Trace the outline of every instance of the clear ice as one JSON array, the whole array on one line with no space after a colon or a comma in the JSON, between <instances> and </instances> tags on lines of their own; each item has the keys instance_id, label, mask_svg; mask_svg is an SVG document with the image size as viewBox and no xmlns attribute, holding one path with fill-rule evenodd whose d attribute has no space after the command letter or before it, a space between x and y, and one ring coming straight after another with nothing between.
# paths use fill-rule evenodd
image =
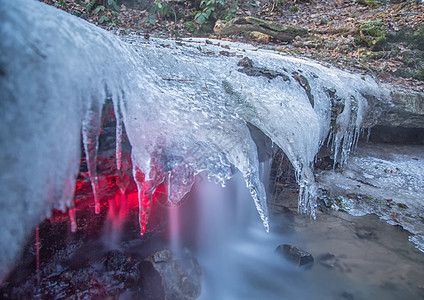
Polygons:
<instances>
[{"instance_id":1,"label":"clear ice","mask_svg":"<svg viewBox=\"0 0 424 300\"><path fill-rule=\"evenodd\" d=\"M0 0L0 92L1 144L0 161L3 167L0 176L3 211L9 212L0 220L0 236L11 243L2 243L0 250L0 266L5 266L17 252L25 234L54 208L70 207L80 158L80 139L82 133L96 204L96 212L100 208L97 193L96 157L101 109L106 99L113 99L117 123L117 164L120 168L120 141L124 125L132 147L132 157L140 198L140 223L146 226L150 208L149 196L159 184L167 180L170 205L176 205L190 190L198 173L206 171L210 178L223 185L237 170L241 172L265 227L269 229L265 189L259 174L258 146L252 139L248 124L254 125L282 149L295 168L300 189L299 211L314 215L317 189L312 166L315 155L330 133L335 154L342 163L346 160L359 132L362 120L368 109L366 96L382 97L382 91L372 79L324 67L313 62L285 56L268 51L257 51L246 45L217 42L210 43L151 39L147 41L138 36L118 37L76 17L37 1L23 0L10 1ZM246 57L253 63L249 72L238 62ZM137 181L138 171L145 176Z\"/></svg>"}]
</instances>

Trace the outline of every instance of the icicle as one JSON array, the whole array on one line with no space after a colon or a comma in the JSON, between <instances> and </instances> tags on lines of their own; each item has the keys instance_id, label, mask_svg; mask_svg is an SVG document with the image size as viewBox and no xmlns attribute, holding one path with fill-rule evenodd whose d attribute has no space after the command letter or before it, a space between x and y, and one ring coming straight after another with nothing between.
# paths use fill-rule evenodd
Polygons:
<instances>
[{"instance_id":1,"label":"icicle","mask_svg":"<svg viewBox=\"0 0 424 300\"><path fill-rule=\"evenodd\" d=\"M35 234L36 232L36 240L35 244L36 250L36 266L37 282L38 287L40 284L41 279L40 272L40 246L39 231L39 227L37 224Z\"/></svg>"},{"instance_id":2,"label":"icicle","mask_svg":"<svg viewBox=\"0 0 424 300\"><path fill-rule=\"evenodd\" d=\"M116 162L117 170L121 170L122 164L122 124L121 122L117 120L116 127Z\"/></svg>"},{"instance_id":3,"label":"icicle","mask_svg":"<svg viewBox=\"0 0 424 300\"><path fill-rule=\"evenodd\" d=\"M361 128L357 127L359 128L355 128L354 133L354 139L352 151L355 152L357 148L359 142L360 136Z\"/></svg>"},{"instance_id":4,"label":"icicle","mask_svg":"<svg viewBox=\"0 0 424 300\"><path fill-rule=\"evenodd\" d=\"M336 166L338 159L338 155L340 150L340 146L341 140L343 137L342 135L340 138L338 133L334 135L332 144L333 150L333 170L337 169L336 168Z\"/></svg>"},{"instance_id":5,"label":"icicle","mask_svg":"<svg viewBox=\"0 0 424 300\"><path fill-rule=\"evenodd\" d=\"M372 79L363 80L361 76L322 67L314 63L261 51L251 51L238 44L232 47L236 56L231 59L220 54L223 48L214 45L181 47L173 41L145 41L134 36L127 36L135 42L130 45L121 42L113 35L75 17L35 1L18 0L12 1L0 0L4 6L0 26L4 43L0 43L3 73L8 74L0 79L0 93L8 109L3 110L2 127L15 129L1 131L2 140L8 141L8 147L3 147L1 161L6 171L0 174L1 183L13 180L14 185L2 184L3 210L13 212L0 220L0 236L9 236L17 231L21 236L12 235L14 244L22 243L24 235L21 224L13 221L16 215L23 216L24 228L32 228L42 215L33 213L69 203L72 195L67 192L63 200L45 191L47 186L54 185L53 191L62 193L64 183L68 183L78 170L80 129L82 124L83 141L95 200L95 212L100 212L98 180L96 168L101 102L109 96L113 98L117 120L116 141L117 169L123 169L121 158L121 140L124 127L137 159L133 161L153 184L136 179L139 191L141 232L144 232L150 210L152 185L175 166L171 163L177 158L186 159L188 153L192 152L193 160L186 163L194 174L207 170L213 178L227 178L226 174L232 175L232 169L238 169L247 177L258 158L253 154L246 122L254 124L284 151L291 161L300 160L306 165L313 160L322 139L332 125L335 162L338 157L343 139L347 134L349 125L357 126L360 120L349 123L352 111L348 96L363 94L378 98L382 91ZM312 108L302 82L298 85L296 79L281 73L282 68L288 74L302 70L308 80L315 100ZM0 259L0 276L17 252L5 242ZM250 177L251 192L261 216L264 198L256 180ZM265 76L252 76L242 71L236 61L239 54L251 61L252 68ZM347 101L334 106L334 116L329 111L331 106L322 92L329 89L339 97ZM314 194L311 176L309 185L303 181L301 202L308 206ZM166 137L166 141L159 147L157 171L149 172L157 137ZM27 105L32 96L38 105ZM97 97L101 100L87 99L86 95ZM204 55L200 48L214 55ZM59 22L68 25L52 27ZM270 79L268 74L276 74L276 78ZM29 195L39 195L30 199L25 199ZM74 47L83 43L85 47Z\"/></svg>"},{"instance_id":6,"label":"icicle","mask_svg":"<svg viewBox=\"0 0 424 300\"><path fill-rule=\"evenodd\" d=\"M125 195L125 193L129 183L128 176L124 175L124 173L122 169L119 172L119 176L117 179L116 185L118 186L120 193L120 195Z\"/></svg>"},{"instance_id":7,"label":"icicle","mask_svg":"<svg viewBox=\"0 0 424 300\"><path fill-rule=\"evenodd\" d=\"M137 167L133 167L133 175L136 182L138 191L139 213L140 235L144 235L146 229L150 214L152 202L152 194L154 189L152 185L152 181L145 181L145 176Z\"/></svg>"},{"instance_id":8,"label":"icicle","mask_svg":"<svg viewBox=\"0 0 424 300\"><path fill-rule=\"evenodd\" d=\"M333 143L334 142L333 137L333 132L330 131L330 132L327 139L327 147L329 147L330 143Z\"/></svg>"},{"instance_id":9,"label":"icicle","mask_svg":"<svg viewBox=\"0 0 424 300\"><path fill-rule=\"evenodd\" d=\"M371 127L368 127L367 130L367 143L368 143L370 138L371 132Z\"/></svg>"},{"instance_id":10,"label":"icicle","mask_svg":"<svg viewBox=\"0 0 424 300\"><path fill-rule=\"evenodd\" d=\"M100 202L98 192L97 160L98 146L98 140L101 128L101 105L95 101L92 101L90 106L85 115L83 122L82 132L83 136L83 141L87 164L88 170L90 177L93 193L95 205L95 212L96 214L100 213Z\"/></svg>"},{"instance_id":11,"label":"icicle","mask_svg":"<svg viewBox=\"0 0 424 300\"><path fill-rule=\"evenodd\" d=\"M116 123L116 154L115 152L116 158L116 162L117 170L120 170L122 166L122 140L123 128L121 112L120 107L120 100L116 101L114 101L114 107Z\"/></svg>"},{"instance_id":12,"label":"icicle","mask_svg":"<svg viewBox=\"0 0 424 300\"><path fill-rule=\"evenodd\" d=\"M189 167L185 167L177 166L172 169L172 171L169 171L166 177L168 184L168 201L172 206L176 206L184 197L191 189L195 181L193 173Z\"/></svg>"},{"instance_id":13,"label":"icicle","mask_svg":"<svg viewBox=\"0 0 424 300\"><path fill-rule=\"evenodd\" d=\"M259 214L263 224L267 232L269 232L269 225L268 210L266 202L266 193L263 184L259 180L258 174L254 175L250 174L251 175L245 176L246 186L247 186L254 201L255 206Z\"/></svg>"},{"instance_id":14,"label":"icicle","mask_svg":"<svg viewBox=\"0 0 424 300\"><path fill-rule=\"evenodd\" d=\"M296 180L299 186L298 207L298 212L304 214L309 214L312 219L316 220L316 215L315 213L317 205L316 201L317 193L317 187L315 181L313 172L312 167L308 166L302 166L295 168L296 174Z\"/></svg>"},{"instance_id":15,"label":"icicle","mask_svg":"<svg viewBox=\"0 0 424 300\"><path fill-rule=\"evenodd\" d=\"M77 231L76 213L76 209L74 208L70 208L68 212L71 223L71 232L74 233Z\"/></svg>"}]
</instances>

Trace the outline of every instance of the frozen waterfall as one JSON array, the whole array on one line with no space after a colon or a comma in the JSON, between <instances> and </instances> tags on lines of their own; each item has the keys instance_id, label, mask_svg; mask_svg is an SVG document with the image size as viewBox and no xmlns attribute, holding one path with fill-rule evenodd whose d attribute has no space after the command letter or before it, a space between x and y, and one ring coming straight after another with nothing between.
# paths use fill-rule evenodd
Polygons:
<instances>
[{"instance_id":1,"label":"frozen waterfall","mask_svg":"<svg viewBox=\"0 0 424 300\"><path fill-rule=\"evenodd\" d=\"M132 157L139 194L141 231L147 225L151 196L157 186L164 182L168 185L168 201L175 206L190 190L198 173L207 171L208 177L224 185L237 169L241 172L265 227L268 223L265 189L260 179L258 153L272 153L272 149L264 149L260 143L255 144L248 126L254 125L285 153L295 168L300 189L299 210L314 217L317 190L312 168L313 161L321 145L328 137L336 156L341 163L345 162L360 133L361 125L368 111L367 96L381 98L385 94L372 79L324 67L315 63L264 51L253 51L249 46L215 41L174 41L151 39L147 41L138 36L117 37L83 20L37 1L23 0L0 0L0 94L1 143L0 160L2 167L0 175L1 204L0 233L2 240L0 248L0 269L5 270L18 252L27 233L43 218L48 217L53 208L70 209L80 157L80 141L82 136L96 202L95 209L99 209L97 189L96 158L102 105L108 98L113 100L117 122L117 161L120 166L120 136L124 125L132 147Z\"/></svg>"}]
</instances>

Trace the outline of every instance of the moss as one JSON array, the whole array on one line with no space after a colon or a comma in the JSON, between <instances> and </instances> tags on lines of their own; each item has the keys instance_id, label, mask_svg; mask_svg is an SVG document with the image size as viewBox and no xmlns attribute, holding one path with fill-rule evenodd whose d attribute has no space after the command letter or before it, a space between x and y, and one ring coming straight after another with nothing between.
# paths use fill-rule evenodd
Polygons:
<instances>
[{"instance_id":1,"label":"moss","mask_svg":"<svg viewBox=\"0 0 424 300\"><path fill-rule=\"evenodd\" d=\"M414 77L414 73L408 68L400 68L395 71L394 74L395 75L399 77L408 78L412 78Z\"/></svg>"},{"instance_id":2,"label":"moss","mask_svg":"<svg viewBox=\"0 0 424 300\"><path fill-rule=\"evenodd\" d=\"M407 51L402 52L402 56L401 61L406 65L409 67L416 68L424 64L424 54L422 51L418 50L411 50Z\"/></svg>"},{"instance_id":3,"label":"moss","mask_svg":"<svg viewBox=\"0 0 424 300\"><path fill-rule=\"evenodd\" d=\"M388 36L388 31L383 22L375 21L371 22L365 22L360 25L358 33L355 40L358 44L365 45L373 51L389 50L387 34Z\"/></svg>"},{"instance_id":4,"label":"moss","mask_svg":"<svg viewBox=\"0 0 424 300\"><path fill-rule=\"evenodd\" d=\"M414 77L415 79L424 81L424 65L422 65L419 69Z\"/></svg>"},{"instance_id":5,"label":"moss","mask_svg":"<svg viewBox=\"0 0 424 300\"><path fill-rule=\"evenodd\" d=\"M411 45L412 43L413 48L418 49L422 51L424 51L424 23L420 23L422 24L418 27L418 30L413 34L412 41Z\"/></svg>"},{"instance_id":6,"label":"moss","mask_svg":"<svg viewBox=\"0 0 424 300\"><path fill-rule=\"evenodd\" d=\"M82 13L83 12L77 11L72 11L72 14L78 17L81 17Z\"/></svg>"},{"instance_id":7,"label":"moss","mask_svg":"<svg viewBox=\"0 0 424 300\"><path fill-rule=\"evenodd\" d=\"M202 25L200 29L196 34L198 36L209 36L209 34L213 33L214 24L211 22L207 21Z\"/></svg>"},{"instance_id":8,"label":"moss","mask_svg":"<svg viewBox=\"0 0 424 300\"><path fill-rule=\"evenodd\" d=\"M252 17L245 17L244 19L249 23L253 24L257 24L263 26L265 27L263 28L268 28L274 31L281 32L281 31L290 32L294 34L302 36L307 34L308 30L305 28L301 28L287 25L279 24L281 23L267 21Z\"/></svg>"},{"instance_id":9,"label":"moss","mask_svg":"<svg viewBox=\"0 0 424 300\"><path fill-rule=\"evenodd\" d=\"M193 21L187 21L186 23L185 21L185 26L186 30L188 30L190 32L195 32L196 30L196 28Z\"/></svg>"},{"instance_id":10,"label":"moss","mask_svg":"<svg viewBox=\"0 0 424 300\"><path fill-rule=\"evenodd\" d=\"M251 17L247 17L244 19L260 24L264 24L267 22L265 21L257 18Z\"/></svg>"},{"instance_id":11,"label":"moss","mask_svg":"<svg viewBox=\"0 0 424 300\"><path fill-rule=\"evenodd\" d=\"M379 37L386 36L387 32L387 30L384 24L384 23L377 21L372 21L368 22L365 22L360 25L360 31L365 35L367 35L373 37Z\"/></svg>"},{"instance_id":12,"label":"moss","mask_svg":"<svg viewBox=\"0 0 424 300\"><path fill-rule=\"evenodd\" d=\"M388 48L387 39L387 37L383 36L381 37L379 37L372 42L373 44L373 48L372 46L373 51L380 51L385 49Z\"/></svg>"},{"instance_id":13,"label":"moss","mask_svg":"<svg viewBox=\"0 0 424 300\"><path fill-rule=\"evenodd\" d=\"M358 0L357 3L359 4L373 8L377 7L380 3L381 5L381 1L375 0Z\"/></svg>"},{"instance_id":14,"label":"moss","mask_svg":"<svg viewBox=\"0 0 424 300\"><path fill-rule=\"evenodd\" d=\"M298 11L298 10L297 6L291 6L289 9L290 12L293 13L297 13Z\"/></svg>"},{"instance_id":15,"label":"moss","mask_svg":"<svg viewBox=\"0 0 424 300\"><path fill-rule=\"evenodd\" d=\"M414 50L419 50L424 51L424 23L422 23L414 30L409 27L405 27L399 30L398 32L389 34L388 37L390 42L402 43L404 45Z\"/></svg>"}]
</instances>

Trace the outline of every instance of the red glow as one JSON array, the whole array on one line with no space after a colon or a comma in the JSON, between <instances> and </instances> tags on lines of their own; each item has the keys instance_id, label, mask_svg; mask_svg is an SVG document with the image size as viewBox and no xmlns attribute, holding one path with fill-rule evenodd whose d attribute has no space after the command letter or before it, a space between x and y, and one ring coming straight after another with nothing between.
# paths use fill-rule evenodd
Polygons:
<instances>
[{"instance_id":1,"label":"red glow","mask_svg":"<svg viewBox=\"0 0 424 300\"><path fill-rule=\"evenodd\" d=\"M145 175L136 167L135 174L135 181L137 182L138 188L139 212L140 234L144 235L150 214L152 202L152 196L151 191L152 187L150 181L145 182Z\"/></svg>"},{"instance_id":2,"label":"red glow","mask_svg":"<svg viewBox=\"0 0 424 300\"><path fill-rule=\"evenodd\" d=\"M76 211L75 208L71 208L73 209L69 209L69 216L71 223L71 232L75 233L77 231L76 214L75 216Z\"/></svg>"},{"instance_id":3,"label":"red glow","mask_svg":"<svg viewBox=\"0 0 424 300\"><path fill-rule=\"evenodd\" d=\"M105 231L112 239L118 242L124 227L125 222L130 221L129 217L134 217L133 213L138 207L138 216L141 236L145 234L153 205L157 200L165 206L167 191L167 181L156 187L152 181L145 182L145 175L137 168L133 174L131 171L131 162L127 160L122 160L121 170L117 171L114 159L98 157L98 184L97 188L98 196L97 202L93 193L93 187L87 172L81 171L76 181L74 203L69 209L66 214L59 210L54 210L52 215L51 222L57 222L70 221L70 228L72 232L76 232L77 228L78 217L91 218L95 217L89 213L93 211L93 197L95 204L94 210L96 214L105 208L106 214L99 214L100 219L106 217L103 227ZM85 225L83 223L78 229L83 229ZM80 162L84 164L84 158Z\"/></svg>"}]
</instances>

